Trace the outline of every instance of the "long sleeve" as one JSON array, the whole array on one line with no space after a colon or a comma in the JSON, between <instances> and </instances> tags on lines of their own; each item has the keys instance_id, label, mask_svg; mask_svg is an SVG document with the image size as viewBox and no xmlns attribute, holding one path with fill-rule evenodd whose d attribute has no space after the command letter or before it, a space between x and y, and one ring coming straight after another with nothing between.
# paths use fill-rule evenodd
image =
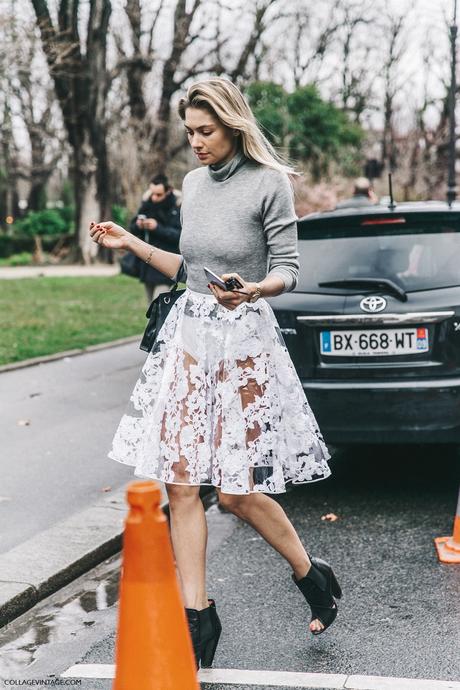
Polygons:
<instances>
[{"instance_id":1,"label":"long sleeve","mask_svg":"<svg viewBox=\"0 0 460 690\"><path fill-rule=\"evenodd\" d=\"M287 175L270 169L264 188L262 206L262 223L268 249L268 275L279 275L285 283L285 292L294 290L297 284L299 269L299 254L297 244L297 217L295 212L292 189Z\"/></svg>"}]
</instances>

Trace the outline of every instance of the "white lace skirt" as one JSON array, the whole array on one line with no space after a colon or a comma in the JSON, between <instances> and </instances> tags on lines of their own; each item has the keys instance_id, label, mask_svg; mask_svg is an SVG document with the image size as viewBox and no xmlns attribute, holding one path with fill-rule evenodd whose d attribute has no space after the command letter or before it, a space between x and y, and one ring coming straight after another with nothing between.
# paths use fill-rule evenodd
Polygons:
<instances>
[{"instance_id":1,"label":"white lace skirt","mask_svg":"<svg viewBox=\"0 0 460 690\"><path fill-rule=\"evenodd\" d=\"M159 334L154 348L148 355L130 399L129 406L117 429L109 458L135 467L135 475L168 483L194 485L211 484L230 494L261 492L272 494L286 492L286 481L298 484L323 479L331 474L327 461L330 457L286 347L270 304L261 298L255 304L243 303L234 310L229 310L217 303L214 297L187 289L172 308Z\"/></svg>"}]
</instances>

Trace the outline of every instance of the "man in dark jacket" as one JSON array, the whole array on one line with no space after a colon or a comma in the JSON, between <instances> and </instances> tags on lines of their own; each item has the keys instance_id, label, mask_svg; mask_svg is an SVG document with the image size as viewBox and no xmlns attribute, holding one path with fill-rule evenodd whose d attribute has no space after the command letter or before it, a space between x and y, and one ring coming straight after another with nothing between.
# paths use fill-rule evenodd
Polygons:
<instances>
[{"instance_id":1,"label":"man in dark jacket","mask_svg":"<svg viewBox=\"0 0 460 690\"><path fill-rule=\"evenodd\" d=\"M377 204L378 200L372 188L370 181L367 178L361 177L355 180L354 187L353 196L340 202L336 205L335 209L356 208L370 206Z\"/></svg>"},{"instance_id":2,"label":"man in dark jacket","mask_svg":"<svg viewBox=\"0 0 460 690\"><path fill-rule=\"evenodd\" d=\"M136 215L131 222L130 227L131 232L140 238L153 245L167 251L179 253L179 242L181 230L180 213L177 203L177 199L165 175L160 174L153 177L150 182L148 197L142 203ZM159 294L168 290L173 283L169 278L142 261L140 279L145 285L147 297L149 303Z\"/></svg>"}]
</instances>

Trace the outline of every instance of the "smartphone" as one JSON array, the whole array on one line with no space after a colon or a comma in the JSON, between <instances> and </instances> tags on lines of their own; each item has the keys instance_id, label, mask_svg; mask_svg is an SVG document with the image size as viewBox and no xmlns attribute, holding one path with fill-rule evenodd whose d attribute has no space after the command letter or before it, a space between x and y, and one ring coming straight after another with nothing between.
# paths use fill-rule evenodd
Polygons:
<instances>
[{"instance_id":1,"label":"smartphone","mask_svg":"<svg viewBox=\"0 0 460 690\"><path fill-rule=\"evenodd\" d=\"M210 282L216 284L224 290L227 291L235 290L236 289L244 287L237 279L233 277L227 280L228 281L223 281L219 276L206 267L204 267L204 271L207 278Z\"/></svg>"}]
</instances>

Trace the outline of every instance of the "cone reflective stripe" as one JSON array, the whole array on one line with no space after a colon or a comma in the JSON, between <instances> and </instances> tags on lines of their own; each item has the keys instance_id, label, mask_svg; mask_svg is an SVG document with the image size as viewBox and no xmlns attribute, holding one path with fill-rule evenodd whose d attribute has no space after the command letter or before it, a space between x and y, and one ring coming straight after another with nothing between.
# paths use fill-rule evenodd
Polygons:
<instances>
[{"instance_id":1,"label":"cone reflective stripe","mask_svg":"<svg viewBox=\"0 0 460 690\"><path fill-rule=\"evenodd\" d=\"M155 481L132 482L128 487L127 498L130 508L125 524L123 543L123 560L120 584L120 595L116 649L114 690L199 690L193 649L176 573L167 520L160 507L161 491Z\"/></svg>"},{"instance_id":2,"label":"cone reflective stripe","mask_svg":"<svg viewBox=\"0 0 460 690\"><path fill-rule=\"evenodd\" d=\"M444 563L456 564L460 564L460 488L458 498L456 513L454 520L453 536L447 537L442 537L434 538L439 560Z\"/></svg>"}]
</instances>

